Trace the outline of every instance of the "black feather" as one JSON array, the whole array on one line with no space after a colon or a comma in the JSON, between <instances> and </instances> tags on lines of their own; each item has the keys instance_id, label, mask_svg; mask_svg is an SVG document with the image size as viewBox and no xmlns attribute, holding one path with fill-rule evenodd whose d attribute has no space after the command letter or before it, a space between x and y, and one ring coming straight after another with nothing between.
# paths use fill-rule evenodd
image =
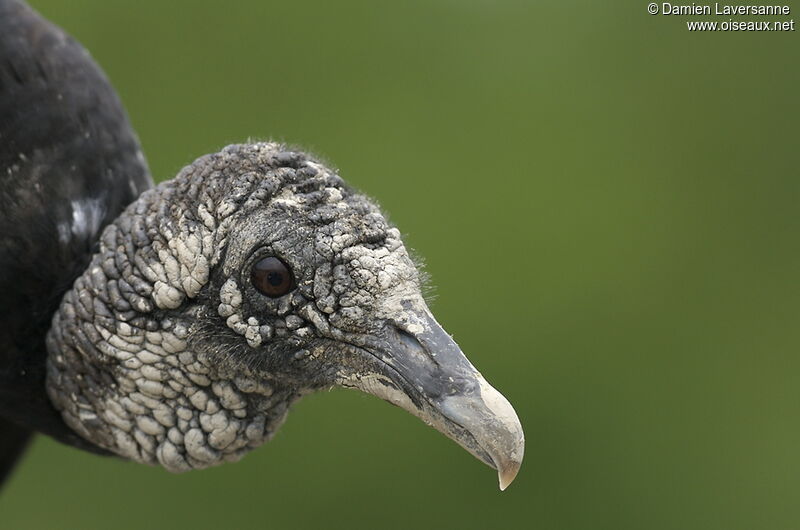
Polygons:
<instances>
[{"instance_id":1,"label":"black feather","mask_svg":"<svg viewBox=\"0 0 800 530\"><path fill-rule=\"evenodd\" d=\"M8 422L0 418L0 455L3 455L0 459L0 489L6 477L10 475L16 464L18 459L27 446L30 440L32 432L29 430Z\"/></svg>"},{"instance_id":2,"label":"black feather","mask_svg":"<svg viewBox=\"0 0 800 530\"><path fill-rule=\"evenodd\" d=\"M0 0L0 450L0 471L10 469L30 431L43 432L63 442L84 449L102 452L67 428L45 394L45 335L61 297L88 264L100 230L152 183L136 137L119 100L103 73L79 44L18 0Z\"/></svg>"}]
</instances>

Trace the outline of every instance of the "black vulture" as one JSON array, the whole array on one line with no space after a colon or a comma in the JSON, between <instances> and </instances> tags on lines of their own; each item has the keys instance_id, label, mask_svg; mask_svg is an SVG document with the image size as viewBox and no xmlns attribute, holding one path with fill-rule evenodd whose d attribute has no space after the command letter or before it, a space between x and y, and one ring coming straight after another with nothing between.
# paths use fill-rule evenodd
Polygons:
<instances>
[{"instance_id":1,"label":"black vulture","mask_svg":"<svg viewBox=\"0 0 800 530\"><path fill-rule=\"evenodd\" d=\"M18 0L0 0L0 353L0 480L8 473L34 431L83 450L116 456L180 472L239 459L244 453L270 439L282 423L291 404L304 395L336 386L355 388L380 397L420 417L497 471L503 489L515 478L523 456L524 434L511 404L481 376L431 314L421 294L420 276L395 229L372 201L350 188L334 171L307 154L273 142L232 145L196 160L171 180L154 187L140 145L108 80L79 44Z\"/></svg>"}]
</instances>

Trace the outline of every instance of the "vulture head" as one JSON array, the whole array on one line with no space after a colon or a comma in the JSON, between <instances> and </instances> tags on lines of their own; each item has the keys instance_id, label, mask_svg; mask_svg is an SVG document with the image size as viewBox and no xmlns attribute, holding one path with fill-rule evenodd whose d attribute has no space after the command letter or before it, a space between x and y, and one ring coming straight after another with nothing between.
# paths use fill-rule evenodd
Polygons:
<instances>
[{"instance_id":1,"label":"vulture head","mask_svg":"<svg viewBox=\"0 0 800 530\"><path fill-rule=\"evenodd\" d=\"M432 315L421 294L420 275L395 229L371 200L349 188L337 174L312 157L272 142L231 146L193 162L174 179L145 192L102 232L93 261L62 300L47 336L47 393L69 427L89 442L126 458L180 472L235 460L274 436L293 402L308 393L337 386L358 389L381 398L416 415L498 471L502 490L515 478L523 457L524 434L511 404L482 377ZM73 217L93 217L92 203L79 205Z\"/></svg>"}]
</instances>

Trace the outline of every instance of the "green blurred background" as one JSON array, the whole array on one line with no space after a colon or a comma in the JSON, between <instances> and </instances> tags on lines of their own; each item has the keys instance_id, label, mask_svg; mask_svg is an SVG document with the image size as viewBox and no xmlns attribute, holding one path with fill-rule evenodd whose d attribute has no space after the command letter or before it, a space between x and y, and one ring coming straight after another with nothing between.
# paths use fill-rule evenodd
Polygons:
<instances>
[{"instance_id":1,"label":"green blurred background","mask_svg":"<svg viewBox=\"0 0 800 530\"><path fill-rule=\"evenodd\" d=\"M337 166L346 179L380 201L422 256L437 288L433 310L478 367L513 402L527 431L527 457L516 482L501 495L493 471L408 414L371 397L344 390L315 395L298 404L275 440L237 464L183 475L85 454L39 437L0 498L0 525L3 529L180 528L290 529L325 528L748 529L800 529L800 183L798 137L800 81L798 33L688 33L684 17L649 16L646 2L436 0L391 2L343 1L184 1L34 0L32 4L83 42L108 73L131 115L156 179L168 178L197 156L248 138L275 138L307 147Z\"/></svg>"}]
</instances>

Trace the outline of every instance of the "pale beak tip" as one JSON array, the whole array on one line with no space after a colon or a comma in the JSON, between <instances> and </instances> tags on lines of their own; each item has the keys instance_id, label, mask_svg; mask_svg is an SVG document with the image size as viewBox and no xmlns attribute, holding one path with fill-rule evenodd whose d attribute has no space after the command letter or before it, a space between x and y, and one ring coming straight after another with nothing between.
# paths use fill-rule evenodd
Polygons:
<instances>
[{"instance_id":1,"label":"pale beak tip","mask_svg":"<svg viewBox=\"0 0 800 530\"><path fill-rule=\"evenodd\" d=\"M508 487L515 479L519 470L521 463L514 463L513 465L508 467L504 469L498 470L499 485L500 491L505 491Z\"/></svg>"},{"instance_id":2,"label":"pale beak tip","mask_svg":"<svg viewBox=\"0 0 800 530\"><path fill-rule=\"evenodd\" d=\"M481 399L492 416L492 421L488 423L494 427L481 440L483 449L487 451L493 462L493 467L498 470L499 487L502 492L514 481L520 469L524 452L524 435L521 423L513 407L506 398L490 385L483 377L479 375L480 393Z\"/></svg>"}]
</instances>

